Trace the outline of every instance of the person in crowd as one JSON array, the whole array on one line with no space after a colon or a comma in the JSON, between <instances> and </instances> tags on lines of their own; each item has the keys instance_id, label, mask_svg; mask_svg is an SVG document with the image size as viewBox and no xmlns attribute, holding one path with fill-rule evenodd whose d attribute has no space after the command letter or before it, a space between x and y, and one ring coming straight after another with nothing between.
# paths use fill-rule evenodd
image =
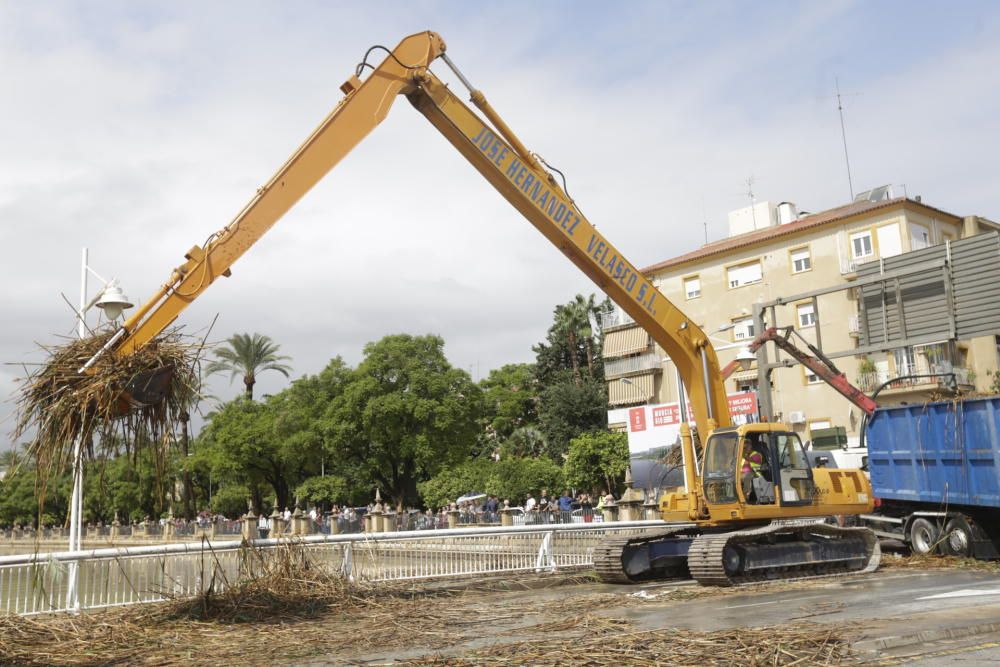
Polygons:
<instances>
[{"instance_id":1,"label":"person in crowd","mask_svg":"<svg viewBox=\"0 0 1000 667\"><path fill-rule=\"evenodd\" d=\"M530 512L536 509L537 502L530 492L528 493L527 498L525 502L524 509L526 512Z\"/></svg>"},{"instance_id":2,"label":"person in crowd","mask_svg":"<svg viewBox=\"0 0 1000 667\"><path fill-rule=\"evenodd\" d=\"M572 498L568 489L566 489L558 500L558 508L560 513L561 521L568 524L571 520L572 502Z\"/></svg>"},{"instance_id":3,"label":"person in crowd","mask_svg":"<svg viewBox=\"0 0 1000 667\"><path fill-rule=\"evenodd\" d=\"M269 517L263 512L258 519L258 534L261 539L267 539L269 534L271 525Z\"/></svg>"}]
</instances>

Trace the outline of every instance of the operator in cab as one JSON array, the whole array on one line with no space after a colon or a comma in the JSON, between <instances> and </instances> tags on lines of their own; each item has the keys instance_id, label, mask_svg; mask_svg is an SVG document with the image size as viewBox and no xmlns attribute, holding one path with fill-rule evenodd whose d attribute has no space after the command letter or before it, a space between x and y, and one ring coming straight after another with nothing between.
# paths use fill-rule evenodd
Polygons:
<instances>
[{"instance_id":1,"label":"operator in cab","mask_svg":"<svg viewBox=\"0 0 1000 667\"><path fill-rule=\"evenodd\" d=\"M744 437L742 441L742 454L743 458L741 480L744 497L748 503L757 503L756 495L753 491L753 480L757 477L761 477L761 469L764 462L762 453L754 448L752 440L748 437Z\"/></svg>"}]
</instances>

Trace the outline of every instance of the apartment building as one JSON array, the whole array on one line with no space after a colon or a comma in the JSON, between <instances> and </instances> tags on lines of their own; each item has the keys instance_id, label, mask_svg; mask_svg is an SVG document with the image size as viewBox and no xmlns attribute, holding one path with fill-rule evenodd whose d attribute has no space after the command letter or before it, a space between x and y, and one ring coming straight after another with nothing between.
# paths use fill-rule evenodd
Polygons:
<instances>
[{"instance_id":1,"label":"apartment building","mask_svg":"<svg viewBox=\"0 0 1000 667\"><path fill-rule=\"evenodd\" d=\"M756 336L751 315L753 304L845 283L856 277L859 265L1000 228L990 221L975 216L961 217L925 204L919 198L893 197L889 186L861 194L853 203L817 213L798 212L794 204L762 202L729 214L730 236L645 268L642 272L673 302L709 334L723 366ZM605 368L610 402L609 426L625 429L628 407L678 401L678 374L666 354L622 311L617 309L603 318ZM926 345L837 359L838 368L867 391L883 380L925 369L947 367L954 370L964 388L986 389L990 381L987 373L1000 367L997 336L967 341L944 340ZM842 426L856 436L862 414L804 367L797 365L772 371L774 417L791 424L807 438L812 429ZM856 290L847 289L776 308L774 325L792 325L811 342L827 352L847 351L858 347L859 325ZM928 379L898 385L879 396L882 403L928 399L949 391L942 380ZM756 392L758 372L754 369L733 374L727 382L727 392Z\"/></svg>"}]
</instances>

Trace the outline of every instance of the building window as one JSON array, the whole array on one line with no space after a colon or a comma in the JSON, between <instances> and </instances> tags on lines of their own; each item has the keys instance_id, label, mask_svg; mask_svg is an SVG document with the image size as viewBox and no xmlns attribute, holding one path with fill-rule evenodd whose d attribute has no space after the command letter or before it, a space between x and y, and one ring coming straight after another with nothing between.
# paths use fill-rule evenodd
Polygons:
<instances>
[{"instance_id":1,"label":"building window","mask_svg":"<svg viewBox=\"0 0 1000 667\"><path fill-rule=\"evenodd\" d=\"M910 223L909 228L911 240L911 250L916 250L926 248L930 246L930 233L929 229L921 225L914 223Z\"/></svg>"},{"instance_id":2,"label":"building window","mask_svg":"<svg viewBox=\"0 0 1000 667\"><path fill-rule=\"evenodd\" d=\"M701 296L700 281L699 276L693 276L684 279L684 290L686 299L691 300Z\"/></svg>"},{"instance_id":3,"label":"building window","mask_svg":"<svg viewBox=\"0 0 1000 667\"><path fill-rule=\"evenodd\" d=\"M760 261L758 260L752 262L728 268L727 272L729 288L737 288L746 285L757 283L762 280L762 270Z\"/></svg>"},{"instance_id":4,"label":"building window","mask_svg":"<svg viewBox=\"0 0 1000 667\"><path fill-rule=\"evenodd\" d=\"M852 249L852 257L856 259L873 256L874 252L872 240L872 235L870 231L859 232L861 233L852 234L850 238Z\"/></svg>"},{"instance_id":5,"label":"building window","mask_svg":"<svg viewBox=\"0 0 1000 667\"><path fill-rule=\"evenodd\" d=\"M755 336L753 321L752 317L738 319L733 321L733 336L736 341L751 339Z\"/></svg>"},{"instance_id":6,"label":"building window","mask_svg":"<svg viewBox=\"0 0 1000 667\"><path fill-rule=\"evenodd\" d=\"M758 389L758 379L746 379L744 380L739 380L735 381L736 392L756 392Z\"/></svg>"},{"instance_id":7,"label":"building window","mask_svg":"<svg viewBox=\"0 0 1000 667\"><path fill-rule=\"evenodd\" d=\"M807 368L805 370L805 379L807 384L819 384L823 382L822 378L821 378L816 374L812 371Z\"/></svg>"},{"instance_id":8,"label":"building window","mask_svg":"<svg viewBox=\"0 0 1000 667\"><path fill-rule=\"evenodd\" d=\"M812 302L796 306L797 319L800 327L811 327L816 325L816 317L814 305Z\"/></svg>"},{"instance_id":9,"label":"building window","mask_svg":"<svg viewBox=\"0 0 1000 667\"><path fill-rule=\"evenodd\" d=\"M790 251L791 253L792 273L799 273L807 271L812 268L810 251L808 247Z\"/></svg>"},{"instance_id":10,"label":"building window","mask_svg":"<svg viewBox=\"0 0 1000 667\"><path fill-rule=\"evenodd\" d=\"M909 347L894 350L894 358L897 376L909 375L916 372L916 363L914 349L910 347Z\"/></svg>"}]
</instances>

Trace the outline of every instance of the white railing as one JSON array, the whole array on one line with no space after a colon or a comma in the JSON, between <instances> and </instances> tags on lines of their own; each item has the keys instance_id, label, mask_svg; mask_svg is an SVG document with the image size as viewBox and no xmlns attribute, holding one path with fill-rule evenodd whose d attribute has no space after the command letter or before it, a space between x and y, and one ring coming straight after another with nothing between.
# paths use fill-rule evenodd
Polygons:
<instances>
[{"instance_id":1,"label":"white railing","mask_svg":"<svg viewBox=\"0 0 1000 667\"><path fill-rule=\"evenodd\" d=\"M376 582L430 579L587 568L593 565L593 549L604 536L637 534L666 525L660 520L593 524L573 523L555 525L457 529L350 535L312 535L291 539L188 543L8 556L0 556L0 612L27 615L67 611L66 592L71 566L78 568L79 610L153 602L201 594L208 590L221 591L247 576L252 554L267 558L289 544L301 545L310 560L352 579Z\"/></svg>"},{"instance_id":2,"label":"white railing","mask_svg":"<svg viewBox=\"0 0 1000 667\"><path fill-rule=\"evenodd\" d=\"M846 274L855 273L858 269L859 266L879 260L878 256L872 255L871 256L859 258L841 258L840 263L840 274Z\"/></svg>"},{"instance_id":3,"label":"white railing","mask_svg":"<svg viewBox=\"0 0 1000 667\"><path fill-rule=\"evenodd\" d=\"M661 368L661 362L658 354L652 353L648 353L639 355L604 360L604 370L606 379L630 373L643 371L654 370Z\"/></svg>"},{"instance_id":4,"label":"white railing","mask_svg":"<svg viewBox=\"0 0 1000 667\"><path fill-rule=\"evenodd\" d=\"M597 313L598 323L602 331L612 327L625 325L634 323L634 319L628 313L616 308L609 311L604 311Z\"/></svg>"}]
</instances>

